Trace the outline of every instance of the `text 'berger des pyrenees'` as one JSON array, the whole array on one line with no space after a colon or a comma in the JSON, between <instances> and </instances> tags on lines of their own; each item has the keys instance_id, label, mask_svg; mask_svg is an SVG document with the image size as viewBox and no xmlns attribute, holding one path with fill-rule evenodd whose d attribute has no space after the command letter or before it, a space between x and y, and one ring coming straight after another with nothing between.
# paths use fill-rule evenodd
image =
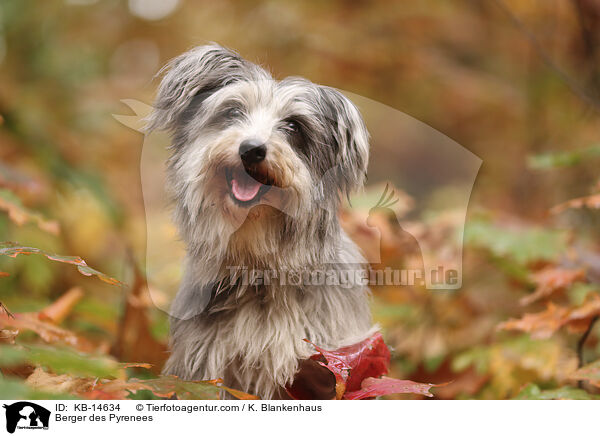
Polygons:
<instances>
[{"instance_id":1,"label":"text 'berger des pyrenees'","mask_svg":"<svg viewBox=\"0 0 600 436\"><path fill-rule=\"evenodd\" d=\"M367 286L337 281L349 266L364 268L365 262L358 249L341 228L336 214L342 198L363 185L368 161L369 135L357 107L337 90L295 77L276 81L262 68L241 58L238 54L215 44L195 48L168 63L146 130L167 130L172 136L172 152L168 164L168 188L175 205L174 218L187 249L184 277L171 311L172 352L163 372L189 380L224 379L224 384L268 399L289 398L284 388L297 378L314 350L303 338L330 350L354 343L372 333ZM314 396L330 398L336 394L315 389ZM326 281L314 278L315 271L326 272ZM248 271L256 280L248 280Z\"/></svg>"}]
</instances>

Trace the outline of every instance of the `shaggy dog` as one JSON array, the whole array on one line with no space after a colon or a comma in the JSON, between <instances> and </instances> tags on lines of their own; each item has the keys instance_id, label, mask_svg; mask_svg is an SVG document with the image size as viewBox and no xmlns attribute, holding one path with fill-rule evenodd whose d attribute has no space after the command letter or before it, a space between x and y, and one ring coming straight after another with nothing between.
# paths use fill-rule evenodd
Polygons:
<instances>
[{"instance_id":1,"label":"shaggy dog","mask_svg":"<svg viewBox=\"0 0 600 436\"><path fill-rule=\"evenodd\" d=\"M371 333L372 327L368 301L368 287L360 280L345 280L349 269L364 271L365 260L338 223L337 212L342 198L363 185L368 161L369 137L358 109L340 91L296 77L274 80L266 70L215 44L194 48L167 64L146 130L167 130L172 137L171 154L168 164L168 189L174 203L174 219L187 248L183 280L171 311L171 355L162 371L189 380L224 378L224 384L268 399L287 398L285 387L297 381L314 349L302 339L306 338L324 348L333 349L359 341Z\"/></svg>"}]
</instances>

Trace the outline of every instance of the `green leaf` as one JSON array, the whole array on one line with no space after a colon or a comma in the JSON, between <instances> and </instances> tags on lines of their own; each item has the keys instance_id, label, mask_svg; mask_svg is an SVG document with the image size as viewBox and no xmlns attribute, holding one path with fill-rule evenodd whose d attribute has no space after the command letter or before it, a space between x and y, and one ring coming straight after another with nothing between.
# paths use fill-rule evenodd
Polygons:
<instances>
[{"instance_id":1,"label":"green leaf","mask_svg":"<svg viewBox=\"0 0 600 436\"><path fill-rule=\"evenodd\" d=\"M529 168L537 170L543 170L557 168L574 166L589 158L600 157L600 145L594 145L587 148L578 150L568 151L552 152L529 156L528 159L528 164Z\"/></svg>"},{"instance_id":2,"label":"green leaf","mask_svg":"<svg viewBox=\"0 0 600 436\"><path fill-rule=\"evenodd\" d=\"M35 390L30 388L20 379L4 378L0 376L0 399L7 400L47 400L70 399L75 399L77 398L66 394L54 394Z\"/></svg>"},{"instance_id":3,"label":"green leaf","mask_svg":"<svg viewBox=\"0 0 600 436\"><path fill-rule=\"evenodd\" d=\"M118 377L119 365L113 360L104 356L95 356L74 351L70 349L53 347L35 346L19 347L8 345L0 346L0 366L13 366L26 363L37 366L50 367L56 374L68 374L78 376L105 377Z\"/></svg>"},{"instance_id":4,"label":"green leaf","mask_svg":"<svg viewBox=\"0 0 600 436\"><path fill-rule=\"evenodd\" d=\"M597 386L600 385L600 360L597 360L578 369L571 377L572 379L579 380L584 380L589 381Z\"/></svg>"},{"instance_id":5,"label":"green leaf","mask_svg":"<svg viewBox=\"0 0 600 436\"><path fill-rule=\"evenodd\" d=\"M77 256L65 256L52 253L33 247L22 246L17 243L11 242L2 242L0 245L0 255L8 256L13 258L21 254L27 255L34 254L41 254L54 261L76 265L80 273L87 276L95 275L103 281L110 284L115 285L119 284L123 286L123 283L116 279L108 276L88 266L84 260Z\"/></svg>"},{"instance_id":6,"label":"green leaf","mask_svg":"<svg viewBox=\"0 0 600 436\"><path fill-rule=\"evenodd\" d=\"M501 227L486 220L478 219L469 222L465 229L465 243L474 246L487 249L490 253L499 258L509 257L514 261L521 265L540 260L554 261L567 249L567 232L534 226L513 228Z\"/></svg>"},{"instance_id":7,"label":"green leaf","mask_svg":"<svg viewBox=\"0 0 600 436\"><path fill-rule=\"evenodd\" d=\"M598 287L592 284L585 283L581 283L577 282L577 283L572 284L568 291L568 295L569 301L572 305L578 306L582 305L588 296L593 293L598 293L599 291Z\"/></svg>"},{"instance_id":8,"label":"green leaf","mask_svg":"<svg viewBox=\"0 0 600 436\"><path fill-rule=\"evenodd\" d=\"M161 376L160 378L145 380L138 380L139 382L148 387L148 389L156 395L163 398L170 398L175 395L178 399L187 400L214 400L219 399L219 395L222 390L215 382L207 381L185 381L173 376Z\"/></svg>"},{"instance_id":9,"label":"green leaf","mask_svg":"<svg viewBox=\"0 0 600 436\"><path fill-rule=\"evenodd\" d=\"M600 399L600 395L589 394L584 390L568 386L563 387L551 390L543 390L538 386L534 384L529 384L521 390L517 396L513 399L522 400L560 400L564 399L579 400L583 400Z\"/></svg>"}]
</instances>

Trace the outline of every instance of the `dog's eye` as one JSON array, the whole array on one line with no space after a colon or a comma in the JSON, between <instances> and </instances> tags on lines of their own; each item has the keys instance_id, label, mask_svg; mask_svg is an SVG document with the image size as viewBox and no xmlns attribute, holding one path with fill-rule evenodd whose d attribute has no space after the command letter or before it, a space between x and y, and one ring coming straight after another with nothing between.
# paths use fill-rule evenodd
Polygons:
<instances>
[{"instance_id":1,"label":"dog's eye","mask_svg":"<svg viewBox=\"0 0 600 436\"><path fill-rule=\"evenodd\" d=\"M300 127L298 123L296 121L292 120L287 120L285 123L285 129L291 132L296 133L300 131Z\"/></svg>"},{"instance_id":2,"label":"dog's eye","mask_svg":"<svg viewBox=\"0 0 600 436\"><path fill-rule=\"evenodd\" d=\"M238 108L231 108L226 111L226 116L230 118L237 118L241 116L242 115L242 111Z\"/></svg>"}]
</instances>

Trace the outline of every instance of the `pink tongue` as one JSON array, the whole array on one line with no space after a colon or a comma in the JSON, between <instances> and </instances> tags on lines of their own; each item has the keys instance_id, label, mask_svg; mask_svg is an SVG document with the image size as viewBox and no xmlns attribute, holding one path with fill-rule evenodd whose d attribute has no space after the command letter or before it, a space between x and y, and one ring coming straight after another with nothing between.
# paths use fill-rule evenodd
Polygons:
<instances>
[{"instance_id":1,"label":"pink tongue","mask_svg":"<svg viewBox=\"0 0 600 436\"><path fill-rule=\"evenodd\" d=\"M234 196L237 200L246 202L251 200L255 198L262 185L257 181L251 177L244 173L237 172L233 177L231 181L231 186L232 192Z\"/></svg>"}]
</instances>

